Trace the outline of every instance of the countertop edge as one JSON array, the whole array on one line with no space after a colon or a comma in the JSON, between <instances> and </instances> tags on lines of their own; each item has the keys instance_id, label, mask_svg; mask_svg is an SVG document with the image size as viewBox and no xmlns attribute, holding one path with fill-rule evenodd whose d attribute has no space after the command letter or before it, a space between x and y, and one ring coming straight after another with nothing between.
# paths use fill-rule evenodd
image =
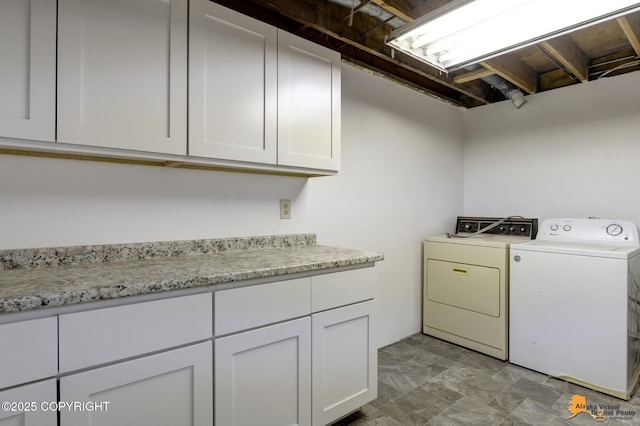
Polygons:
<instances>
[{"instance_id":1,"label":"countertop edge","mask_svg":"<svg viewBox=\"0 0 640 426\"><path fill-rule=\"evenodd\" d=\"M334 250L339 251L346 250L348 254L335 258L249 270L242 270L220 273L200 275L196 273L178 278L174 277L166 280L142 281L121 282L110 285L101 285L93 287L89 285L57 291L40 291L23 296L0 299L0 315L33 311L43 309L76 305L89 302L106 301L134 296L138 296L203 287L215 287L222 284L238 283L239 287L245 281L278 277L284 277L288 275L324 271L344 267L361 265L384 260L384 255L377 253L320 246L315 246L329 251Z\"/></svg>"}]
</instances>

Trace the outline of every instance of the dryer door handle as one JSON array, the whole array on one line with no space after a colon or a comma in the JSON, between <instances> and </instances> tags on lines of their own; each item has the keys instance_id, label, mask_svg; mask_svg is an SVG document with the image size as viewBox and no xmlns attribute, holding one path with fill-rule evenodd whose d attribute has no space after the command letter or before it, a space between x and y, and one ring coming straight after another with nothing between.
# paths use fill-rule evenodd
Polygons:
<instances>
[{"instance_id":1,"label":"dryer door handle","mask_svg":"<svg viewBox=\"0 0 640 426\"><path fill-rule=\"evenodd\" d=\"M452 268L452 273L458 275L462 275L467 276L468 274L468 270L463 268Z\"/></svg>"}]
</instances>

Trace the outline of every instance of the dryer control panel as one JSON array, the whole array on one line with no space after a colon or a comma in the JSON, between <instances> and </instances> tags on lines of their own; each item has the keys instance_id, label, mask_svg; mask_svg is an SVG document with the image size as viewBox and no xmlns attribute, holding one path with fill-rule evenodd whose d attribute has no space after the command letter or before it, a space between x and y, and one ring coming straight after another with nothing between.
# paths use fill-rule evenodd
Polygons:
<instances>
[{"instance_id":1,"label":"dryer control panel","mask_svg":"<svg viewBox=\"0 0 640 426\"><path fill-rule=\"evenodd\" d=\"M537 236L538 240L557 241L592 242L600 243L608 242L626 245L640 246L637 227L633 222L620 220L577 218L562 218L560 219L547 219L542 222Z\"/></svg>"},{"instance_id":2,"label":"dryer control panel","mask_svg":"<svg viewBox=\"0 0 640 426\"><path fill-rule=\"evenodd\" d=\"M502 218L496 217L474 217L460 216L457 218L456 231L457 234L463 234L480 233L497 235L520 236L527 237L535 239L538 228L538 219L534 218L526 218L514 216Z\"/></svg>"}]
</instances>

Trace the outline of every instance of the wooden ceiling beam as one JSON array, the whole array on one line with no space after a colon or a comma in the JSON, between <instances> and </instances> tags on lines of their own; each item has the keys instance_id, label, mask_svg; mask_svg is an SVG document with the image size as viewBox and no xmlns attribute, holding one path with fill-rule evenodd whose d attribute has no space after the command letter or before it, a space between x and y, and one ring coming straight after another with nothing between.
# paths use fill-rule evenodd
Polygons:
<instances>
[{"instance_id":1,"label":"wooden ceiling beam","mask_svg":"<svg viewBox=\"0 0 640 426\"><path fill-rule=\"evenodd\" d=\"M539 83L538 92L541 92L571 85L579 83L579 80L573 78L569 75L564 70L560 69L555 69L550 71L543 73L539 75Z\"/></svg>"},{"instance_id":2,"label":"wooden ceiling beam","mask_svg":"<svg viewBox=\"0 0 640 426\"><path fill-rule=\"evenodd\" d=\"M617 18L618 23L622 29L626 37L632 46L636 54L640 56L640 14L637 13L632 15L628 15Z\"/></svg>"},{"instance_id":3,"label":"wooden ceiling beam","mask_svg":"<svg viewBox=\"0 0 640 426\"><path fill-rule=\"evenodd\" d=\"M412 0L371 0L376 4L389 12L394 14L407 22L412 22L412 21L430 13L448 4L452 0L424 0L420 1Z\"/></svg>"},{"instance_id":4,"label":"wooden ceiling beam","mask_svg":"<svg viewBox=\"0 0 640 426\"><path fill-rule=\"evenodd\" d=\"M536 93L538 86L538 74L528 65L519 59L508 55L504 55L482 62L481 65L530 94Z\"/></svg>"},{"instance_id":5,"label":"wooden ceiling beam","mask_svg":"<svg viewBox=\"0 0 640 426\"><path fill-rule=\"evenodd\" d=\"M637 64L637 55L632 47L605 56L593 59L589 68L590 78L592 80L600 78L604 75L615 75L636 70L628 64Z\"/></svg>"},{"instance_id":6,"label":"wooden ceiling beam","mask_svg":"<svg viewBox=\"0 0 640 426\"><path fill-rule=\"evenodd\" d=\"M467 107L475 106L487 103L478 101L474 98L466 97L457 91L438 84L432 80L426 77L412 71L408 67L399 66L388 61L383 58L376 56L350 45L345 44L340 50L346 57L347 61L357 66L365 68L396 81L407 86L451 104Z\"/></svg>"},{"instance_id":7,"label":"wooden ceiling beam","mask_svg":"<svg viewBox=\"0 0 640 426\"><path fill-rule=\"evenodd\" d=\"M456 75L453 77L454 82L460 84L465 83L495 74L495 72L483 67L476 70Z\"/></svg>"},{"instance_id":8,"label":"wooden ceiling beam","mask_svg":"<svg viewBox=\"0 0 640 426\"><path fill-rule=\"evenodd\" d=\"M407 13L408 11L410 14L410 10L408 10L404 7L400 6L397 2L393 3L387 0L372 0L372 2L389 12L398 17L406 22L411 22L414 18Z\"/></svg>"},{"instance_id":9,"label":"wooden ceiling beam","mask_svg":"<svg viewBox=\"0 0 640 426\"><path fill-rule=\"evenodd\" d=\"M589 68L589 79L593 80L598 78L603 74L611 71L627 63L635 61L636 55L633 49L629 48L607 55L592 59ZM538 90L539 92L556 89L578 83L578 80L572 79L563 69L557 69L540 74L539 79L539 85ZM625 67L619 72L629 72L635 70L631 67Z\"/></svg>"},{"instance_id":10,"label":"wooden ceiling beam","mask_svg":"<svg viewBox=\"0 0 640 426\"><path fill-rule=\"evenodd\" d=\"M580 48L569 36L564 36L548 40L540 43L540 46L549 54L558 61L571 73L583 82L588 81L588 71L589 59L585 53Z\"/></svg>"}]
</instances>

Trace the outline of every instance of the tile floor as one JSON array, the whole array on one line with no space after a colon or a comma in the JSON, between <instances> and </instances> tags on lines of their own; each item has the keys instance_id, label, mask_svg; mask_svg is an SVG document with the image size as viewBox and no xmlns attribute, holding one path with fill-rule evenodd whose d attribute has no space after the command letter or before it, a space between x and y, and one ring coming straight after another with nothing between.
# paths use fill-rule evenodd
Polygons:
<instances>
[{"instance_id":1,"label":"tile floor","mask_svg":"<svg viewBox=\"0 0 640 426\"><path fill-rule=\"evenodd\" d=\"M546 376L422 334L416 334L379 350L379 379L378 398L365 406L361 410L338 422L336 426L439 425L561 425L565 426L584 425L640 425L640 391L629 401L620 400L591 390ZM587 405L614 404L620 409L637 413L629 418L609 415L603 422L597 422L585 412L566 420L569 415L568 404L574 394L586 397Z\"/></svg>"}]
</instances>

